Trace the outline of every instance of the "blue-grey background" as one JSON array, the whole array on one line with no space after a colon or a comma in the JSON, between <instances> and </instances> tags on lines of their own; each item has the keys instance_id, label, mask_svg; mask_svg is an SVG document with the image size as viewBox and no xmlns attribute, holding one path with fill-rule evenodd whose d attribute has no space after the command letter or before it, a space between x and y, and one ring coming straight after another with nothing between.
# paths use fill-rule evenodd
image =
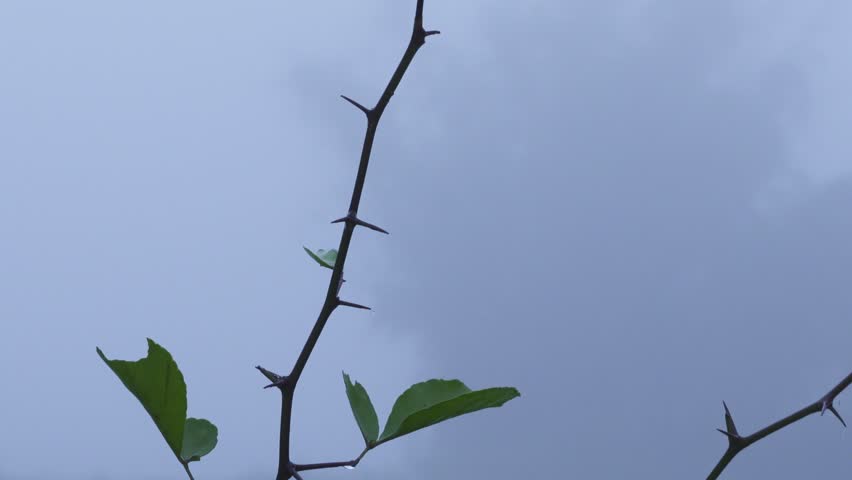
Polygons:
<instances>
[{"instance_id":1,"label":"blue-grey background","mask_svg":"<svg viewBox=\"0 0 852 480\"><path fill-rule=\"evenodd\" d=\"M305 478L396 479L479 478L703 479L725 448L721 400L728 401L742 430L750 432L818 398L851 370L852 164L848 129L852 116L849 18L852 4L840 1L530 0L519 2L426 0L426 27L442 29L420 52L380 125L361 215L391 230L389 237L358 230L347 270L346 298L374 306L374 312L340 311L334 315L309 364L296 401L295 452L301 462L343 460L358 454L361 441L342 390L341 369L366 385L383 419L404 387L429 377L462 378L473 388L515 384L524 396L500 409L482 412L407 437L371 452L356 471L315 472ZM194 468L198 479L271 479L276 465L279 398L253 369L256 364L283 371L291 366L321 304L329 274L306 257L301 247L334 248L341 228L327 222L345 213L363 133L363 116L336 96L342 92L368 104L375 102L407 43L414 0L232 1L4 0L0 10L0 479L173 479L183 474L142 409L94 353L97 345L113 358L139 359L150 336L172 351L188 380L190 415L211 418L220 428L219 448ZM809 418L741 454L723 476L729 479L843 478L852 474L852 442L835 419ZM838 400L840 409L852 417L848 392Z\"/></svg>"}]
</instances>

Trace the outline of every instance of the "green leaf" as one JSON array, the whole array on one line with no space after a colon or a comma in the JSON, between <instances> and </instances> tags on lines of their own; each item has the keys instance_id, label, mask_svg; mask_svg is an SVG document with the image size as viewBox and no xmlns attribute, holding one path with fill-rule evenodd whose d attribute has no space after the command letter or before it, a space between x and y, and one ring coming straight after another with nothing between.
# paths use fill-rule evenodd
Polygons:
<instances>
[{"instance_id":1,"label":"green leaf","mask_svg":"<svg viewBox=\"0 0 852 480\"><path fill-rule=\"evenodd\" d=\"M320 265L329 269L333 269L336 261L338 252L334 249L328 250L328 251L321 249L316 250L316 252L312 251L306 247L303 247L307 254L312 258Z\"/></svg>"},{"instance_id":2,"label":"green leaf","mask_svg":"<svg viewBox=\"0 0 852 480\"><path fill-rule=\"evenodd\" d=\"M199 461L202 457L208 454L214 449L217 444L218 428L206 419L187 418L185 424L184 435L180 457L183 462Z\"/></svg>"},{"instance_id":3,"label":"green leaf","mask_svg":"<svg viewBox=\"0 0 852 480\"><path fill-rule=\"evenodd\" d=\"M513 387L501 387L472 391L459 380L448 380L434 379L413 385L400 396L395 403L377 445L424 428L458 416L484 409L498 407L521 394Z\"/></svg>"},{"instance_id":4,"label":"green leaf","mask_svg":"<svg viewBox=\"0 0 852 480\"><path fill-rule=\"evenodd\" d=\"M343 373L347 396L354 416L367 446L372 447L375 443L378 437L379 429L378 419L372 403L364 387L359 383L352 384L349 376L345 373Z\"/></svg>"},{"instance_id":5,"label":"green leaf","mask_svg":"<svg viewBox=\"0 0 852 480\"><path fill-rule=\"evenodd\" d=\"M169 352L148 338L148 353L146 357L137 361L109 360L98 347L97 353L119 378L124 385L140 402L151 417L175 455L179 457L183 441L187 406L186 395L186 387L183 376Z\"/></svg>"}]
</instances>

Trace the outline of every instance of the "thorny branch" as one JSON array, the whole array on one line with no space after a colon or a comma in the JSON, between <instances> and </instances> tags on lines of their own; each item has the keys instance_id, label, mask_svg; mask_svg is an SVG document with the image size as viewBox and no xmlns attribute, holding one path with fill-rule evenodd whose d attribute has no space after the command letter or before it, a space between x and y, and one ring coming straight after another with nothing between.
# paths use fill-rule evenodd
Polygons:
<instances>
[{"instance_id":1,"label":"thorny branch","mask_svg":"<svg viewBox=\"0 0 852 480\"><path fill-rule=\"evenodd\" d=\"M300 471L345 467L355 467L370 449L366 447L356 459L346 461L305 464L292 463L290 455L290 430L293 400L296 385L319 338L329 318L337 307L342 306L364 309L368 307L339 299L339 292L344 281L343 272L352 236L356 225L386 234L386 230L361 219L357 216L374 139L380 119L419 48L425 44L426 37L440 33L436 31L425 31L422 20L424 0L417 0L413 29L409 43L398 65L379 100L373 108L369 108L344 95L340 96L364 113L368 122L361 153L359 166L347 215L331 223L344 223L337 256L324 303L314 326L289 376L282 376L258 366L258 370L271 382L265 388L277 387L282 392L282 400L278 471L276 480L302 479ZM716 480L738 453L767 436L812 414L830 412L845 426L845 422L833 405L835 398L852 383L852 372L847 377L817 401L758 431L746 436L739 435L728 406L724 402L726 430L717 429L728 438L728 447L706 480Z\"/></svg>"},{"instance_id":2,"label":"thorny branch","mask_svg":"<svg viewBox=\"0 0 852 480\"><path fill-rule=\"evenodd\" d=\"M343 281L343 273L353 232L356 226L362 226L383 233L388 233L379 227L361 220L357 216L374 139L380 119L419 48L425 44L426 37L440 33L436 31L426 31L423 27L423 14L424 0L417 0L412 34L408 45L398 65L376 105L372 108L368 108L345 96L342 97L363 112L367 120L367 126L362 148L358 170L347 215L331 223L344 223L336 260L329 284L325 300L315 324L307 339L305 344L289 375L282 376L258 366L261 373L271 382L266 388L277 387L282 395L279 448L279 462L276 480L301 479L298 471L343 466L355 466L366 452L366 450L355 460L348 462L336 462L321 464L298 465L292 462L290 448L291 421L293 401L296 385L319 338L329 318L336 308L340 306L368 309L368 307L340 299L339 294Z\"/></svg>"},{"instance_id":3,"label":"thorny branch","mask_svg":"<svg viewBox=\"0 0 852 480\"><path fill-rule=\"evenodd\" d=\"M827 411L831 412L845 427L846 423L834 406L834 399L852 383L852 372L839 383L820 399L813 403L762 429L747 436L741 436L738 432L729 409L724 402L726 430L716 429L728 438L728 447L725 452L707 478L707 480L713 480L717 479L735 456L751 445L773 433L812 414L817 413L823 414Z\"/></svg>"}]
</instances>

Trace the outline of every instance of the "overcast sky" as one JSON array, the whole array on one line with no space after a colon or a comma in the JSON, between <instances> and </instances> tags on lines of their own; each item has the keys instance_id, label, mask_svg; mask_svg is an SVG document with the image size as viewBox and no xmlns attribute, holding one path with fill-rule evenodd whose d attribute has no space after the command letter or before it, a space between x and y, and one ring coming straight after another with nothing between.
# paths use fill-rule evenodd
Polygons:
<instances>
[{"instance_id":1,"label":"overcast sky","mask_svg":"<svg viewBox=\"0 0 852 480\"><path fill-rule=\"evenodd\" d=\"M304 478L393 479L473 478L704 479L724 450L722 399L729 403L741 431L751 432L817 399L852 370L852 294L852 148L847 129L852 121L850 3L839 1L748 0L468 1L426 0L425 27L443 30L420 51L381 122L360 215L392 232L389 237L358 229L350 251L345 297L375 310L335 312L305 372L295 401L294 450L298 462L346 460L358 454L361 440L344 394L341 369L366 386L383 420L404 388L429 377L462 378L471 388L516 385L524 396L505 405L410 435L371 452L357 470L312 472ZM363 115L337 97L342 93L370 105L377 99L407 42L415 0L233 1L6 0L0 8L0 480L175 479L184 475L147 415L94 353L97 345L111 358L138 359L149 336L170 350L187 378L190 415L212 419L220 428L220 446L194 468L198 480L274 479L280 396L265 389L254 364L284 372L291 367L322 303L329 273L307 258L301 247L335 248L342 228L327 222L345 214L363 135ZM811 417L761 442L734 459L723 479L843 478L852 474L852 438L834 419ZM852 417L849 391L838 399L840 411Z\"/></svg>"}]
</instances>

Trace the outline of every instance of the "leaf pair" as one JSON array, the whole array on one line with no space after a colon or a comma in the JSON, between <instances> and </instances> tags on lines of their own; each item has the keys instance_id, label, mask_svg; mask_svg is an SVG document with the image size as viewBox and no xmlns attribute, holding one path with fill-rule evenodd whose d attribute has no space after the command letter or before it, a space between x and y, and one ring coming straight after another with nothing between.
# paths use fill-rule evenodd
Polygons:
<instances>
[{"instance_id":1,"label":"leaf pair","mask_svg":"<svg viewBox=\"0 0 852 480\"><path fill-rule=\"evenodd\" d=\"M510 387L501 387L472 391L460 380L450 380L434 379L413 385L398 397L387 420L384 429L380 435L377 415L365 388L359 383L353 384L347 374L343 373L347 396L354 416L368 449L402 436L455 417L487 408L499 407L520 395L517 389Z\"/></svg>"},{"instance_id":2,"label":"leaf pair","mask_svg":"<svg viewBox=\"0 0 852 480\"><path fill-rule=\"evenodd\" d=\"M96 349L99 356L118 377L125 386L140 402L151 417L172 451L182 465L187 466L189 462L198 461L213 450L217 444L218 428L206 419L187 418L186 385L182 374L169 352L152 340L148 338L148 355L138 361L108 360L100 349Z\"/></svg>"}]
</instances>

